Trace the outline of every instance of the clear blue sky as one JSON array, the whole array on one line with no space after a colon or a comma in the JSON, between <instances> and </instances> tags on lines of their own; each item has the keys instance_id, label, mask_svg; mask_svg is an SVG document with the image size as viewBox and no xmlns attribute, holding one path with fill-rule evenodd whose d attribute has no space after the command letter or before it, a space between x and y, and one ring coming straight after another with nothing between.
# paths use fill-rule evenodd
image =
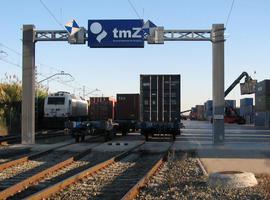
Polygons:
<instances>
[{"instance_id":1,"label":"clear blue sky","mask_svg":"<svg viewBox=\"0 0 270 200\"><path fill-rule=\"evenodd\" d=\"M49 86L50 91L65 90L82 94L82 90L77 89L85 85L88 92L96 88L102 90L98 95L111 96L120 93L139 93L139 74L144 73L180 73L182 77L182 109L187 109L196 104L202 104L212 96L212 51L210 42L168 42L163 45L145 45L145 49L91 49L86 45L72 46L65 42L38 42L36 46L36 63L39 72L46 76L61 70L71 73L75 77L75 82L69 82L70 88L55 81L44 84ZM236 0L226 31L225 56L225 88L244 70L253 75L256 70L255 78L262 80L270 77L270 0ZM136 8L141 18L145 20L150 20L166 29L210 29L213 23L225 23L231 6L232 0L214 0L194 1L172 0L165 1L151 0L131 0ZM0 34L0 43L20 53L22 48L21 40L22 36L21 28L23 24L34 24L37 29L57 29L61 28L38 0L29 0L25 1L15 0L1 0L0 15L2 22ZM79 0L75 1L49 0L43 0L60 22L64 24L71 19L76 19L80 26L87 27L87 19L134 19L138 18L127 0L117 0L113 1L105 0L93 1ZM0 58L16 64L21 65L21 56L1 45L0 49L6 53L0 53ZM15 74L21 77L21 68L6 63L0 60L0 78L4 78L4 73ZM239 86L227 98L240 100ZM44 78L38 75L38 81Z\"/></svg>"}]
</instances>

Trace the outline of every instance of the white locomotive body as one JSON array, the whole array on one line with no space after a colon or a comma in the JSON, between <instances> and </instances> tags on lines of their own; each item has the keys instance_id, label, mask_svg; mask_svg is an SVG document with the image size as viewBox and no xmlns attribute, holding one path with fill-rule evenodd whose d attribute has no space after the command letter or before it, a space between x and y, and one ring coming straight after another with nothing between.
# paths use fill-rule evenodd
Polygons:
<instances>
[{"instance_id":1,"label":"white locomotive body","mask_svg":"<svg viewBox=\"0 0 270 200\"><path fill-rule=\"evenodd\" d=\"M52 94L45 98L44 105L44 117L47 118L73 118L87 117L88 115L88 102L82 98L78 98L71 94L67 92L59 92Z\"/></svg>"}]
</instances>

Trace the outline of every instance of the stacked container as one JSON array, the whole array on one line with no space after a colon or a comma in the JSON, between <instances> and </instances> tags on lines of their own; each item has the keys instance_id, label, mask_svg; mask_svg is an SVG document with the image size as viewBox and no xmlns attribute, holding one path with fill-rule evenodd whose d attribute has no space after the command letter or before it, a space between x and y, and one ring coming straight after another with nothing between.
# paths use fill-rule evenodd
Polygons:
<instances>
[{"instance_id":1,"label":"stacked container","mask_svg":"<svg viewBox=\"0 0 270 200\"><path fill-rule=\"evenodd\" d=\"M190 120L197 120L197 108L196 107L192 107L191 110L191 111L189 115Z\"/></svg>"},{"instance_id":2,"label":"stacked container","mask_svg":"<svg viewBox=\"0 0 270 200\"><path fill-rule=\"evenodd\" d=\"M113 98L109 97L90 97L90 102L89 115L91 120L95 121L99 120L103 120L114 119L114 109L115 101Z\"/></svg>"},{"instance_id":3,"label":"stacked container","mask_svg":"<svg viewBox=\"0 0 270 200\"><path fill-rule=\"evenodd\" d=\"M255 100L255 111L256 109L255 118L255 125L258 126L263 126L267 128L270 128L270 80L265 80L258 83L257 83L256 87Z\"/></svg>"},{"instance_id":4,"label":"stacked container","mask_svg":"<svg viewBox=\"0 0 270 200\"><path fill-rule=\"evenodd\" d=\"M236 107L236 100L225 100L225 107L237 108Z\"/></svg>"},{"instance_id":5,"label":"stacked container","mask_svg":"<svg viewBox=\"0 0 270 200\"><path fill-rule=\"evenodd\" d=\"M207 100L209 101L206 101L204 105L205 109L205 118L210 121L212 117L213 109L213 101L211 100Z\"/></svg>"},{"instance_id":6,"label":"stacked container","mask_svg":"<svg viewBox=\"0 0 270 200\"><path fill-rule=\"evenodd\" d=\"M246 123L246 124L250 124L254 123L254 115L253 102L253 98L245 98L240 100L240 115L245 119Z\"/></svg>"},{"instance_id":7,"label":"stacked container","mask_svg":"<svg viewBox=\"0 0 270 200\"><path fill-rule=\"evenodd\" d=\"M197 120L204 120L205 119L204 116L204 105L196 105L197 115Z\"/></svg>"}]
</instances>

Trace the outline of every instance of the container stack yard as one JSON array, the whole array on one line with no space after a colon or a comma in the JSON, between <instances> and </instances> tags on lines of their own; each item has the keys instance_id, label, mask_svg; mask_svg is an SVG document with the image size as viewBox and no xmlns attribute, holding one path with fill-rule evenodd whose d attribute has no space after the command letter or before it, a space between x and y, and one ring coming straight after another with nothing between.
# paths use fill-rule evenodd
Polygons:
<instances>
[{"instance_id":1,"label":"container stack yard","mask_svg":"<svg viewBox=\"0 0 270 200\"><path fill-rule=\"evenodd\" d=\"M256 109L255 118L255 124L256 126L260 126L268 128L270 128L270 80L264 80L258 83L257 82L255 97L255 111Z\"/></svg>"}]
</instances>

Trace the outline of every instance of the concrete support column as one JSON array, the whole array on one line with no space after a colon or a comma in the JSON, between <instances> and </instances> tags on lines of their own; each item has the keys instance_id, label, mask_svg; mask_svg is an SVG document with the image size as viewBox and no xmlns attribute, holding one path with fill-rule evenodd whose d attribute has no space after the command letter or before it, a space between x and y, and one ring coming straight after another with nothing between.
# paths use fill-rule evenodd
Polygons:
<instances>
[{"instance_id":1,"label":"concrete support column","mask_svg":"<svg viewBox=\"0 0 270 200\"><path fill-rule=\"evenodd\" d=\"M212 29L212 64L213 70L212 76L212 81L213 109L213 138L214 144L220 144L224 143L224 102L224 48L224 24L213 24Z\"/></svg>"},{"instance_id":2,"label":"concrete support column","mask_svg":"<svg viewBox=\"0 0 270 200\"><path fill-rule=\"evenodd\" d=\"M22 92L22 127L21 132L22 140L22 144L34 144L35 142L35 86L35 53L34 30L34 25L23 25L23 43L22 56L23 54L22 63Z\"/></svg>"}]
</instances>

